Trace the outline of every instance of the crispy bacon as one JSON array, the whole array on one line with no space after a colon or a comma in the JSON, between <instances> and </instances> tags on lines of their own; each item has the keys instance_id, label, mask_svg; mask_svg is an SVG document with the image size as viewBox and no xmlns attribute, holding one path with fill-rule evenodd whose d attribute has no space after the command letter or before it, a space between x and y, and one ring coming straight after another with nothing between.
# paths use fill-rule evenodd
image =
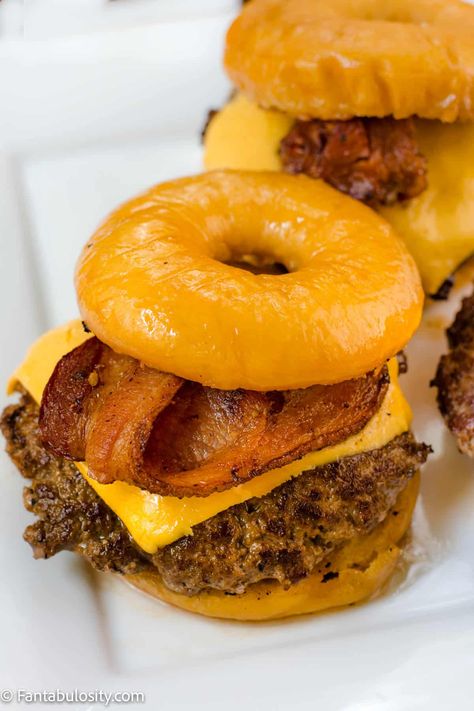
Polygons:
<instances>
[{"instance_id":1,"label":"crispy bacon","mask_svg":"<svg viewBox=\"0 0 474 711\"><path fill-rule=\"evenodd\" d=\"M93 337L63 358L57 366L45 390L41 407L40 424L43 441L49 450L72 459L85 459L91 475L103 484L123 480L158 494L176 496L204 496L233 487L265 472L299 458L311 451L335 444L360 431L379 407L389 384L387 369L331 386L315 386L301 390L262 393L241 390L223 391L207 387L147 368L134 359L117 354Z\"/></svg>"},{"instance_id":2,"label":"crispy bacon","mask_svg":"<svg viewBox=\"0 0 474 711\"><path fill-rule=\"evenodd\" d=\"M100 369L106 347L96 338L91 338L62 358L58 363L43 393L39 421L42 440L46 448L55 455L82 461L85 457L85 431L88 419L89 407L100 394L100 390L93 394L93 373L95 368Z\"/></svg>"},{"instance_id":3,"label":"crispy bacon","mask_svg":"<svg viewBox=\"0 0 474 711\"><path fill-rule=\"evenodd\" d=\"M396 120L392 118L373 118L356 118L346 121L296 121L280 144L280 155L285 171L294 174L303 173L314 178L321 178L339 190L371 205L392 204L398 200L409 200L421 193L427 186L426 169L426 160L420 152L416 139L414 123L412 119Z\"/></svg>"},{"instance_id":4,"label":"crispy bacon","mask_svg":"<svg viewBox=\"0 0 474 711\"><path fill-rule=\"evenodd\" d=\"M57 455L76 460L85 460L89 465L92 475L101 482L108 483L116 479L127 479L130 459L141 458L155 419L160 411L167 406L183 382L180 378L144 366L138 361L128 356L116 354L113 350L93 337L63 357L57 365L43 393L39 421L42 440L47 449Z\"/></svg>"},{"instance_id":5,"label":"crispy bacon","mask_svg":"<svg viewBox=\"0 0 474 711\"><path fill-rule=\"evenodd\" d=\"M247 391L221 392L193 384L194 392L189 411L179 401L190 393L184 387L173 404L156 421L145 455L145 466L152 478L159 481L159 492L175 496L206 495L240 484L271 469L288 463L311 451L335 444L358 432L377 409L386 390L388 377L386 371L378 375L370 374L362 378L330 386L315 386L306 389L276 393L255 393ZM245 403L254 414L245 421L239 414ZM214 439L211 424L218 428L218 436Z\"/></svg>"}]
</instances>

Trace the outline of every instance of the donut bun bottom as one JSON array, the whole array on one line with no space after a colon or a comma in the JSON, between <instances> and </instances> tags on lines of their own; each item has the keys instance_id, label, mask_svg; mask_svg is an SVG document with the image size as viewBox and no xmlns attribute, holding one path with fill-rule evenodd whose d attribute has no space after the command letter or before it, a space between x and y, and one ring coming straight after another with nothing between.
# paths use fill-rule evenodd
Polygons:
<instances>
[{"instance_id":1,"label":"donut bun bottom","mask_svg":"<svg viewBox=\"0 0 474 711\"><path fill-rule=\"evenodd\" d=\"M409 528L419 489L419 474L416 474L400 494L394 506L383 521L370 533L353 539L340 549L323 560L314 574L286 589L276 581L262 582L251 585L242 595L229 595L219 591L207 591L194 596L188 596L174 592L166 587L158 573L148 572L124 576L128 582L148 594L182 609L210 617L246 621L263 621L322 611L355 603L371 597L381 588L393 572L401 553L400 541Z\"/></svg>"}]
</instances>

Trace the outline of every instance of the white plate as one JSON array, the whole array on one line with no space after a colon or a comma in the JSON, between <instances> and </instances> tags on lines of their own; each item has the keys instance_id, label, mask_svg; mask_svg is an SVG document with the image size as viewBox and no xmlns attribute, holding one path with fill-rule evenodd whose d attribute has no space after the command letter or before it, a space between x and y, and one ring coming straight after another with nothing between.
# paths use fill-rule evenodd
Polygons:
<instances>
[{"instance_id":1,"label":"white plate","mask_svg":"<svg viewBox=\"0 0 474 711\"><path fill-rule=\"evenodd\" d=\"M0 688L144 691L149 709L205 708L394 710L471 708L474 691L474 475L472 462L459 455L434 406L434 393L428 385L445 344L442 330L456 306L455 298L448 304L428 306L423 328L409 347L410 369L402 382L415 410L415 435L433 445L435 452L425 468L408 573L389 594L362 606L335 613L275 624L235 624L201 619L157 603L126 587L118 579L92 574L78 558L65 553L47 562L33 560L21 534L30 517L21 507L21 481L5 455L1 455L0 540L1 587L0 592ZM80 247L101 218L119 202L160 179L198 171L201 157L198 135L208 108L221 104L228 89L219 67L223 34L229 18L223 14L187 22L160 23L131 29L19 43L11 38L0 43L2 110L0 114L0 223L1 227L0 282L0 375L2 382L24 354L25 348L42 330L76 315L71 272Z\"/></svg>"}]
</instances>

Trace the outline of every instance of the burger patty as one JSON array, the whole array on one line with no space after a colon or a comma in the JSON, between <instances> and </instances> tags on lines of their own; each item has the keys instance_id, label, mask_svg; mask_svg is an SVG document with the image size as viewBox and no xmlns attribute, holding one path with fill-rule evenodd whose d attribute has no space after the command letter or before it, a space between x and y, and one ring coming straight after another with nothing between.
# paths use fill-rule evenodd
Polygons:
<instances>
[{"instance_id":1,"label":"burger patty","mask_svg":"<svg viewBox=\"0 0 474 711\"><path fill-rule=\"evenodd\" d=\"M6 440L6 451L22 475L31 481L31 486L25 487L23 496L25 508L37 516L39 520L25 529L24 538L31 545L35 558L49 558L62 550L74 550L85 556L96 569L125 573L133 573L143 569L148 563L139 554L130 537L117 517L93 490L72 462L49 454L40 441L38 421L39 408L29 395L23 395L19 404L5 408L0 421L0 428Z\"/></svg>"},{"instance_id":2,"label":"burger patty","mask_svg":"<svg viewBox=\"0 0 474 711\"><path fill-rule=\"evenodd\" d=\"M416 442L410 432L399 436L383 448L343 459L308 471L282 485L266 495L234 506L194 527L192 536L185 536L150 556L138 548L119 519L96 494L72 463L47 453L39 440L38 423L38 407L28 395L24 395L19 403L5 409L0 425L7 442L7 451L23 476L33 481L24 491L25 507L40 519L26 529L24 538L32 547L36 558L47 558L64 549L76 551L85 556L96 569L127 573L156 569L170 589L189 595L211 588L231 593L241 593L250 584L266 579L276 579L286 587L310 574L326 556L356 535L370 531L386 516L401 491L427 456L430 448Z\"/></svg>"},{"instance_id":3,"label":"burger patty","mask_svg":"<svg viewBox=\"0 0 474 711\"><path fill-rule=\"evenodd\" d=\"M268 579L277 579L285 588L310 575L327 555L355 536L369 532L384 519L400 493L428 455L429 448L416 443L411 433L404 433L382 448L336 461L306 472L280 486L261 498L255 498L224 511L194 528L194 535L184 537L160 551L153 559L167 586L178 592L193 594L210 587L228 592L242 593L247 585Z\"/></svg>"},{"instance_id":4,"label":"burger patty","mask_svg":"<svg viewBox=\"0 0 474 711\"><path fill-rule=\"evenodd\" d=\"M462 301L461 307L453 323L447 332L450 351L441 357L434 380L431 383L438 388L437 398L440 411L456 439L459 449L470 456L474 456L474 293Z\"/></svg>"},{"instance_id":5,"label":"burger patty","mask_svg":"<svg viewBox=\"0 0 474 711\"><path fill-rule=\"evenodd\" d=\"M419 151L415 136L415 127L412 119L396 120L392 118L355 118L347 121L297 120L280 144L280 156L285 171L294 174L303 173L314 178L321 178L342 192L371 205L388 204L414 197L422 192L427 186L425 157Z\"/></svg>"}]
</instances>

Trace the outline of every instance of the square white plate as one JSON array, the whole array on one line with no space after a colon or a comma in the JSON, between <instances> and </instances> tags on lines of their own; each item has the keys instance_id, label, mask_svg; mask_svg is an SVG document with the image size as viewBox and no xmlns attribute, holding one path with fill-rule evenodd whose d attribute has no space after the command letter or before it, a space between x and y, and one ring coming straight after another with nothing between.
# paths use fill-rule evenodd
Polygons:
<instances>
[{"instance_id":1,"label":"square white plate","mask_svg":"<svg viewBox=\"0 0 474 711\"><path fill-rule=\"evenodd\" d=\"M21 534L30 517L21 507L21 480L5 455L1 454L0 541L0 688L107 690L144 691L149 709L206 708L395 710L473 708L474 685L474 464L458 454L435 408L434 393L428 386L445 343L442 331L456 307L459 294L447 304L428 305L423 326L408 349L410 370L402 382L415 411L415 435L433 445L434 453L424 471L413 542L407 554L411 564L392 591L367 604L336 613L265 625L225 623L198 618L158 603L126 587L119 579L94 574L74 556L65 553L47 562L33 560ZM201 19L160 22L82 34L39 31L27 42L8 37L0 42L2 110L0 114L0 376L2 383L24 354L26 347L42 330L77 315L71 275L79 249L102 217L122 200L163 179L198 171L201 163L199 135L208 108L220 106L229 91L219 65L228 14L211 13Z\"/></svg>"}]
</instances>

